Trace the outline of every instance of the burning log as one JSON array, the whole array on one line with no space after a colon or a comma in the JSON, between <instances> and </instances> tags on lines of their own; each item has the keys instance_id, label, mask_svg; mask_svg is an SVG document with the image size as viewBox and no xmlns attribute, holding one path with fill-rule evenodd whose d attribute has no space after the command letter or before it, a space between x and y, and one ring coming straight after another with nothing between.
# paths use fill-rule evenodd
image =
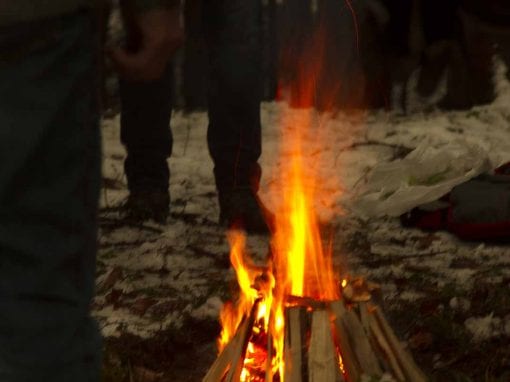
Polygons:
<instances>
[{"instance_id":1,"label":"burning log","mask_svg":"<svg viewBox=\"0 0 510 382\"><path fill-rule=\"evenodd\" d=\"M283 372L284 382L359 382L364 376L379 378L385 373L390 375L397 381L424 382L428 380L414 362L411 356L404 348L390 327L380 308L370 301L345 302L345 300L327 301L288 296L285 302L285 323L283 353L283 371L274 366L275 349L271 333L261 334L265 340L261 342L254 337L257 313L260 300L256 301L248 316L244 318L238 327L236 333L220 354L202 382L276 382L281 380L279 373ZM248 360L247 348L248 343L257 345L260 350L263 343L265 353ZM252 365L258 359L262 365Z\"/></svg>"},{"instance_id":2,"label":"burning log","mask_svg":"<svg viewBox=\"0 0 510 382\"><path fill-rule=\"evenodd\" d=\"M299 306L308 308L312 310L316 310L325 309L327 308L327 303L324 301L317 300L312 298L297 296L290 295L289 297L288 295L286 300L288 305L293 306Z\"/></svg>"},{"instance_id":3,"label":"burning log","mask_svg":"<svg viewBox=\"0 0 510 382\"><path fill-rule=\"evenodd\" d=\"M286 309L286 328L284 354L284 363L285 367L284 376L284 381L295 382L301 382L307 379L307 368L305 367L307 363L306 354L306 334L308 330L308 326L306 308L299 306L293 306Z\"/></svg>"},{"instance_id":4,"label":"burning log","mask_svg":"<svg viewBox=\"0 0 510 382\"><path fill-rule=\"evenodd\" d=\"M336 351L332 336L329 314L326 310L313 311L311 333L308 360L309 382L332 382L345 381L340 373L339 362L336 356Z\"/></svg>"},{"instance_id":5,"label":"burning log","mask_svg":"<svg viewBox=\"0 0 510 382\"><path fill-rule=\"evenodd\" d=\"M272 367L273 347L273 342L272 337L269 333L267 343L267 355L266 364L265 381L272 381L274 375Z\"/></svg>"},{"instance_id":6,"label":"burning log","mask_svg":"<svg viewBox=\"0 0 510 382\"><path fill-rule=\"evenodd\" d=\"M249 315L244 317L240 324L236 333L229 343L225 347L211 367L206 375L203 379L203 382L214 382L221 381L230 382L239 381L244 361L244 357L247 345L255 319L258 305L258 301L256 301L251 310Z\"/></svg>"},{"instance_id":7,"label":"burning log","mask_svg":"<svg viewBox=\"0 0 510 382\"><path fill-rule=\"evenodd\" d=\"M349 378L355 381L359 380L361 373L361 369L354 356L354 352L348 339L348 333L342 322L340 318L336 318L335 322L337 338L337 342L341 351L342 362L345 373Z\"/></svg>"},{"instance_id":8,"label":"burning log","mask_svg":"<svg viewBox=\"0 0 510 382\"><path fill-rule=\"evenodd\" d=\"M203 377L203 382L214 382L221 381L227 372L231 365L234 355L239 348L239 343L242 343L245 339L246 335L248 331L248 321L245 317L240 325L238 330L235 336L231 340L225 347L215 361L204 378Z\"/></svg>"},{"instance_id":9,"label":"burning log","mask_svg":"<svg viewBox=\"0 0 510 382\"><path fill-rule=\"evenodd\" d=\"M375 356L366 333L361 323L354 312L347 310L342 300L331 303L330 308L335 318L335 323L341 343L341 352L346 354L344 362L347 373L355 382L363 374L378 377L382 376L382 371Z\"/></svg>"}]
</instances>

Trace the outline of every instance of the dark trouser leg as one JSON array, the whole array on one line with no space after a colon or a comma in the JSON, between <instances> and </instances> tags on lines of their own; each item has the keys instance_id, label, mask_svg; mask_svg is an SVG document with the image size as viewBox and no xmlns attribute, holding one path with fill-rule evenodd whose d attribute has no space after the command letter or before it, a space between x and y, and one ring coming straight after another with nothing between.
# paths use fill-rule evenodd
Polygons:
<instances>
[{"instance_id":1,"label":"dark trouser leg","mask_svg":"<svg viewBox=\"0 0 510 382\"><path fill-rule=\"evenodd\" d=\"M261 154L261 134L260 113L261 81L259 32L261 4L259 0L205 0L204 8L205 12L206 32L210 58L208 147L214 163L214 173L219 196L220 210L220 221L230 226L241 226L249 232L268 233L268 226L265 221L272 218L256 195L259 185L261 170L257 162Z\"/></svg>"},{"instance_id":2,"label":"dark trouser leg","mask_svg":"<svg viewBox=\"0 0 510 382\"><path fill-rule=\"evenodd\" d=\"M208 70L207 56L207 52L205 40L203 17L203 1L185 1L184 12L185 35L186 37L183 54L184 57L182 71L182 90L186 112L199 109L206 110L207 106L207 74Z\"/></svg>"},{"instance_id":3,"label":"dark trouser leg","mask_svg":"<svg viewBox=\"0 0 510 382\"><path fill-rule=\"evenodd\" d=\"M424 41L425 45L422 54L420 76L418 80L417 89L420 95L427 97L432 95L435 92L440 81L447 68L452 55L456 16L458 8L458 1L454 0L445 1L439 0L428 0L430 1L421 2L420 7ZM441 8L441 12L436 11Z\"/></svg>"},{"instance_id":4,"label":"dark trouser leg","mask_svg":"<svg viewBox=\"0 0 510 382\"><path fill-rule=\"evenodd\" d=\"M506 75L507 79L510 80L510 70L508 70L509 67L510 69L510 28L508 28L508 30L498 38L498 42L497 51L501 59L505 65L507 69Z\"/></svg>"},{"instance_id":5,"label":"dark trouser leg","mask_svg":"<svg viewBox=\"0 0 510 382\"><path fill-rule=\"evenodd\" d=\"M477 18L460 11L464 29L464 46L469 73L468 81L470 93L473 104L478 105L492 102L494 98L493 75L493 58L495 51L490 34L485 23Z\"/></svg>"},{"instance_id":6,"label":"dark trouser leg","mask_svg":"<svg viewBox=\"0 0 510 382\"><path fill-rule=\"evenodd\" d=\"M100 358L100 334L88 312L94 291L98 200L100 184L100 150L96 85L96 28L89 14L82 13L45 21L0 29L0 380L4 382L99 382Z\"/></svg>"},{"instance_id":7,"label":"dark trouser leg","mask_svg":"<svg viewBox=\"0 0 510 382\"><path fill-rule=\"evenodd\" d=\"M210 61L209 90L208 98L209 110L208 147L215 166L214 171L217 187L219 191L242 187L257 188L260 175L260 168L257 163L261 153L260 101L261 94L259 29L260 7L260 0L204 0L204 17L206 24L206 36L209 49Z\"/></svg>"},{"instance_id":8,"label":"dark trouser leg","mask_svg":"<svg viewBox=\"0 0 510 382\"><path fill-rule=\"evenodd\" d=\"M413 16L413 2L408 0L381 0L386 7L390 16L387 28L388 48L387 62L388 62L390 80L391 84L390 105L398 111L403 111L406 105L406 99L404 90L408 79L414 67L414 60L410 46L409 36L411 32L411 27Z\"/></svg>"},{"instance_id":9,"label":"dark trouser leg","mask_svg":"<svg viewBox=\"0 0 510 382\"><path fill-rule=\"evenodd\" d=\"M126 148L128 156L125 162L125 171L130 192L157 191L167 192L169 180L169 171L166 159L171 155L172 147L172 134L169 126L172 107L172 92L173 78L172 67L170 64L162 78L150 83L133 83L120 80L121 114L121 139Z\"/></svg>"},{"instance_id":10,"label":"dark trouser leg","mask_svg":"<svg viewBox=\"0 0 510 382\"><path fill-rule=\"evenodd\" d=\"M495 51L492 45L492 42L484 24L478 17L468 14L461 9L459 12L459 21L460 25L458 34L459 46L452 56L452 60L450 67L448 81L448 92L443 102L443 107L454 109L466 109L476 105L490 103L494 98L494 91L492 78L493 72L492 58Z\"/></svg>"},{"instance_id":11,"label":"dark trouser leg","mask_svg":"<svg viewBox=\"0 0 510 382\"><path fill-rule=\"evenodd\" d=\"M446 1L442 0L427 0L427 1L420 3L421 15L423 26L423 31L426 47L439 41L448 40L452 39L454 34L454 20L459 4L459 0L450 0Z\"/></svg>"}]
</instances>

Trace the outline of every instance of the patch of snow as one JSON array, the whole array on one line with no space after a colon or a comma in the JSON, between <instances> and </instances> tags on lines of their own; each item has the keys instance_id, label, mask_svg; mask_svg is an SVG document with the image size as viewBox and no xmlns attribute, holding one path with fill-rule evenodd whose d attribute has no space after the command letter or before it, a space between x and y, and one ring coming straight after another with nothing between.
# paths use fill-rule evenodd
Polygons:
<instances>
[{"instance_id":1,"label":"patch of snow","mask_svg":"<svg viewBox=\"0 0 510 382\"><path fill-rule=\"evenodd\" d=\"M406 290L406 291L400 293L398 296L399 299L408 302L413 302L422 298L426 297L426 294L419 292L410 290Z\"/></svg>"},{"instance_id":2,"label":"patch of snow","mask_svg":"<svg viewBox=\"0 0 510 382\"><path fill-rule=\"evenodd\" d=\"M464 312L462 313L468 312L471 307L471 303L468 299L461 297L454 297L450 299L449 304L450 308L457 311Z\"/></svg>"},{"instance_id":3,"label":"patch of snow","mask_svg":"<svg viewBox=\"0 0 510 382\"><path fill-rule=\"evenodd\" d=\"M499 336L501 333L501 327L502 321L499 317L494 317L492 313L484 317L471 317L466 320L464 324L467 329L473 336L473 341L477 342L481 342Z\"/></svg>"},{"instance_id":4,"label":"patch of snow","mask_svg":"<svg viewBox=\"0 0 510 382\"><path fill-rule=\"evenodd\" d=\"M217 296L212 296L202 305L196 309L192 310L191 316L198 319L208 319L215 320L219 318L219 314L221 309L223 305L223 301Z\"/></svg>"},{"instance_id":5,"label":"patch of snow","mask_svg":"<svg viewBox=\"0 0 510 382\"><path fill-rule=\"evenodd\" d=\"M102 334L106 337L117 337L126 332L136 335L142 338L150 338L160 331L168 329L177 329L181 327L184 321L184 316L191 310L187 307L182 310L170 312L161 320L155 320L151 317L140 316L132 313L129 309L123 308L114 309L112 306L107 306L102 309L93 312L93 316L98 320Z\"/></svg>"},{"instance_id":6,"label":"patch of snow","mask_svg":"<svg viewBox=\"0 0 510 382\"><path fill-rule=\"evenodd\" d=\"M459 286L459 287L466 288L472 285L474 282L473 276L477 273L477 269L471 269L464 268L460 269L444 269L436 270L440 273L447 275L448 280L449 280Z\"/></svg>"}]
</instances>

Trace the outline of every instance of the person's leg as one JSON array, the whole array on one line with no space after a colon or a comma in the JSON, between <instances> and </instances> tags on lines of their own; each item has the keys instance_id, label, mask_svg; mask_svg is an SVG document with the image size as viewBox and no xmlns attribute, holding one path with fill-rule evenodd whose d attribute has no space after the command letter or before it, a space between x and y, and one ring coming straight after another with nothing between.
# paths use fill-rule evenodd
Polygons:
<instances>
[{"instance_id":1,"label":"person's leg","mask_svg":"<svg viewBox=\"0 0 510 382\"><path fill-rule=\"evenodd\" d=\"M296 0L294 1L285 1L278 6L278 30L277 32L278 46L276 55L278 59L276 72L278 85L282 94L286 93L291 107L298 108L308 108L313 106L313 99L306 88L308 84L304 81L299 80L303 71L308 69L309 64L313 64L316 60L309 60L306 56L310 50L311 40L314 35L315 25L314 14L312 13L311 0Z\"/></svg>"},{"instance_id":2,"label":"person's leg","mask_svg":"<svg viewBox=\"0 0 510 382\"><path fill-rule=\"evenodd\" d=\"M203 21L203 2L200 0L185 1L183 12L186 39L183 51L182 80L182 93L184 100L184 107L186 111L201 110L206 110L207 106L207 75L208 71L207 54Z\"/></svg>"},{"instance_id":3,"label":"person's leg","mask_svg":"<svg viewBox=\"0 0 510 382\"><path fill-rule=\"evenodd\" d=\"M458 0L429 0L420 3L421 17L422 26L424 41L424 48L422 53L420 74L418 79L417 88L418 93L425 98L433 95L441 81L442 77L447 71L448 65L451 60L454 41L455 29L458 6ZM441 8L441 12L436 11Z\"/></svg>"},{"instance_id":4,"label":"person's leg","mask_svg":"<svg viewBox=\"0 0 510 382\"><path fill-rule=\"evenodd\" d=\"M384 4L390 16L386 32L388 44L387 53L387 64L389 68L390 86L390 91L388 103L392 108L399 112L403 112L406 106L406 99L405 88L410 75L415 66L415 60L411 46L409 37L412 33L411 27L414 14L413 7L413 1L407 0L380 0Z\"/></svg>"},{"instance_id":5,"label":"person's leg","mask_svg":"<svg viewBox=\"0 0 510 382\"><path fill-rule=\"evenodd\" d=\"M457 110L468 109L474 105L470 94L468 81L469 77L469 72L468 55L465 46L464 29L459 14L460 8L454 19L455 26L454 29L454 39L450 48L450 55L448 61L447 70L446 93L443 98L439 101L437 106L441 109L450 110Z\"/></svg>"},{"instance_id":6,"label":"person's leg","mask_svg":"<svg viewBox=\"0 0 510 382\"><path fill-rule=\"evenodd\" d=\"M0 380L4 382L94 382L99 381L100 361L100 337L98 329L89 312L94 291L97 230L97 214L100 184L100 147L97 104L98 98L96 76L97 28L90 13L81 13L44 21L0 29Z\"/></svg>"},{"instance_id":7,"label":"person's leg","mask_svg":"<svg viewBox=\"0 0 510 382\"><path fill-rule=\"evenodd\" d=\"M458 49L453 51L448 74L448 82L447 93L445 97L439 105L441 108L450 109L467 109L475 105L491 103L494 98L493 73L493 67L492 62L495 51L489 34L488 34L483 22L476 16L468 13L461 7L458 13L459 24L458 37Z\"/></svg>"},{"instance_id":8,"label":"person's leg","mask_svg":"<svg viewBox=\"0 0 510 382\"><path fill-rule=\"evenodd\" d=\"M505 32L501 33L498 37L497 52L500 58L503 62L507 68L506 75L507 80L510 80L510 26Z\"/></svg>"},{"instance_id":9,"label":"person's leg","mask_svg":"<svg viewBox=\"0 0 510 382\"><path fill-rule=\"evenodd\" d=\"M204 0L204 14L210 61L209 88L208 104L209 112L208 145L211 156L214 162L214 173L220 201L221 218L227 225L238 219L248 230L261 231L267 230L261 211L261 203L256 197L261 174L261 170L258 161L261 154L261 134L260 111L261 86L260 49L260 0Z\"/></svg>"},{"instance_id":10,"label":"person's leg","mask_svg":"<svg viewBox=\"0 0 510 382\"><path fill-rule=\"evenodd\" d=\"M255 166L261 154L260 95L261 91L259 27L260 1L256 0L205 0L205 17L210 59L209 92L209 118L208 141L210 152L215 165L215 177L219 189L248 185L253 166Z\"/></svg>"},{"instance_id":11,"label":"person's leg","mask_svg":"<svg viewBox=\"0 0 510 382\"><path fill-rule=\"evenodd\" d=\"M161 79L148 83L133 83L121 80L120 85L121 109L121 139L127 150L127 157L125 161L125 172L130 193L128 204L132 217L143 219L152 218L161 222L165 220L169 211L169 171L167 159L171 154L172 148L172 136L169 124L171 116L172 104L173 70L170 64Z\"/></svg>"},{"instance_id":12,"label":"person's leg","mask_svg":"<svg viewBox=\"0 0 510 382\"><path fill-rule=\"evenodd\" d=\"M464 48L466 52L466 60L468 64L468 80L470 95L474 105L486 104L492 102L495 97L493 79L493 58L495 53L494 42L488 29L485 23L477 17L461 12L461 17L464 28Z\"/></svg>"}]
</instances>

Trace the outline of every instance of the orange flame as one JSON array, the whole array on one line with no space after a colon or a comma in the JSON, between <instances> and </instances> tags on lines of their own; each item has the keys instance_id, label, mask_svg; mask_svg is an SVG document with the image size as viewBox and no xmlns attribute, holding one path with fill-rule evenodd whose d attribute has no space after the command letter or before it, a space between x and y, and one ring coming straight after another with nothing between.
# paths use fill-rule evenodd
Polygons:
<instances>
[{"instance_id":1,"label":"orange flame","mask_svg":"<svg viewBox=\"0 0 510 382\"><path fill-rule=\"evenodd\" d=\"M297 127L295 131L288 132L284 137L284 141L292 144L292 155L285 162L282 171L286 176L282 177L282 187L285 191L281 193L282 197L281 203L276 215L276 231L272 245L275 265L277 272L277 284L284 295L292 295L325 300L331 300L339 298L339 289L335 278L331 260L331 252L324 250L320 234L318 218L315 213L314 203L317 181L313 174L306 173L303 161L301 129L306 129L309 122L309 117L305 115L299 122L302 126Z\"/></svg>"},{"instance_id":2,"label":"orange flame","mask_svg":"<svg viewBox=\"0 0 510 382\"><path fill-rule=\"evenodd\" d=\"M310 108L298 111L293 111L283 120L281 142L284 142L281 164L272 194L278 196L273 202L275 217L275 230L271 245L272 256L268 276L270 280L266 289L257 291L253 286L261 270L253 270L243 258L245 239L239 232L229 233L228 237L231 248L231 262L236 271L241 294L235 305L226 304L222 310L221 319L223 330L220 340L220 349L230 340L242 319L250 310L256 300L260 299L255 325L248 343L241 380L250 382L262 380L259 373L261 362L270 362L270 373L279 374L279 380L283 382L284 358L285 309L288 305L288 296L295 296L323 300L335 300L340 298L340 284L333 267L331 246L323 246L315 203L318 200L331 200L332 194L324 194L324 184L330 182L319 178L319 174L305 158L310 158L309 151L311 147L320 152L324 144L319 126L314 121L315 111ZM311 107L316 101L317 80L324 64L321 60L325 54L324 29L319 29L318 34L306 44L310 49L309 56L300 56L291 77L281 80L280 85L290 87L291 103L303 107ZM331 83L331 89L321 96L327 106L335 104L332 99L338 94L340 83ZM255 339L264 331L270 336L270 342L265 351ZM339 366L344 367L339 354ZM351 3L347 1L348 5L352 12ZM336 191L340 188L335 184Z\"/></svg>"},{"instance_id":3,"label":"orange flame","mask_svg":"<svg viewBox=\"0 0 510 382\"><path fill-rule=\"evenodd\" d=\"M228 237L231 248L230 260L235 270L241 293L235 305L225 304L221 314L223 330L219 341L220 349L232 338L243 316L248 314L255 301L260 298L254 329L251 337L257 337L262 330L271 337L273 353L269 361L271 373L279 375L281 382L284 378L283 369L285 309L287 302L287 297L291 295L322 300L334 300L340 297L340 286L333 269L331 255L331 247L324 249L320 233L318 219L315 213L314 200L318 192L316 175L307 170L303 160L302 146L303 134L311 122L311 114L302 114L303 118L295 126L284 138L285 142L290 145L291 155L284 163L280 179L282 183L281 199L276 211L275 232L271 245L272 249L272 259L266 276L269 280L264 288L254 288L257 277L261 275L260 269L256 269L244 259L245 236L239 231L229 232ZM260 363L267 363L267 349L249 340L242 375L242 381L259 381L253 374L263 369Z\"/></svg>"},{"instance_id":4,"label":"orange flame","mask_svg":"<svg viewBox=\"0 0 510 382\"><path fill-rule=\"evenodd\" d=\"M247 315L259 295L258 291L252 287L255 279L256 275L245 262L244 258L245 238L244 234L239 231L229 231L227 236L230 246L230 261L236 272L237 280L240 290L240 294L235 306L229 302L224 305L220 313L220 321L222 329L218 342L218 346L221 351L232 338L244 315Z\"/></svg>"}]
</instances>

